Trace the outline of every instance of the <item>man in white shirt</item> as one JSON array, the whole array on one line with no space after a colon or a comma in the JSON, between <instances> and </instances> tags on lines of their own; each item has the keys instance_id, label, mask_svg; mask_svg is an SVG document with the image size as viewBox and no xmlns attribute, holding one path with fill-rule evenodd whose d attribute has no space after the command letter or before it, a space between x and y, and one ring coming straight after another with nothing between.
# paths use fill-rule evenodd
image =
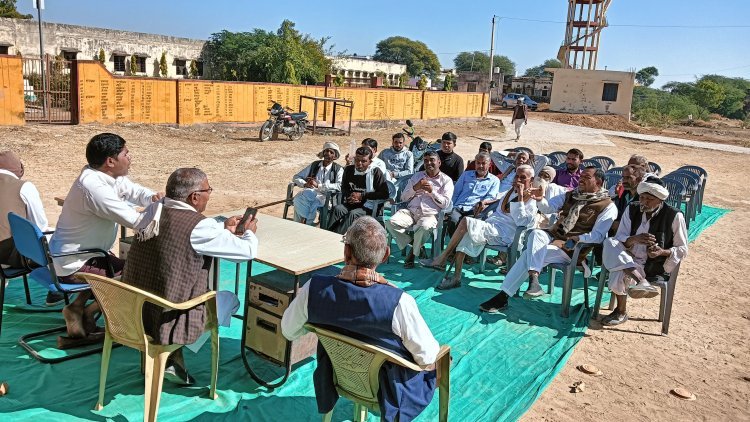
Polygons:
<instances>
[{"instance_id":1,"label":"man in white shirt","mask_svg":"<svg viewBox=\"0 0 750 422\"><path fill-rule=\"evenodd\" d=\"M23 267L23 260L15 248L10 231L7 214L12 211L24 217L33 223L42 231L46 231L48 227L48 222L39 192L32 182L20 179L24 176L24 167L19 158L11 151L2 151L0 155L0 264L16 268Z\"/></svg>"},{"instance_id":2,"label":"man in white shirt","mask_svg":"<svg viewBox=\"0 0 750 422\"><path fill-rule=\"evenodd\" d=\"M688 254L688 236L683 214L678 210L664 203L669 194L661 179L651 175L637 186L638 202L631 202L625 209L615 236L607 239L603 244L603 264L610 271L608 283L610 289L617 299L617 308L610 314L601 319L603 325L620 325L628 320L626 305L628 295L634 298L649 298L658 295L658 289L649 283L648 278L664 280Z\"/></svg>"},{"instance_id":3,"label":"man in white shirt","mask_svg":"<svg viewBox=\"0 0 750 422\"><path fill-rule=\"evenodd\" d=\"M526 248L515 263L509 270L502 284L500 293L480 305L480 310L490 313L496 313L508 306L508 299L514 295L525 280L529 278L529 287L523 296L532 298L545 295L539 283L539 273L545 265L555 263L566 264L570 263L575 244L579 242L592 243L600 243L605 239L613 221L617 215L616 207L609 197L607 190L603 188L604 174L602 170L594 167L588 167L581 173L579 186L566 194L563 201L552 203L551 209L560 210L559 217L553 226L546 230L534 229L528 236ZM537 205L542 212L549 212L543 207L548 204L546 198L537 198ZM584 250L581 259L588 254Z\"/></svg>"},{"instance_id":4,"label":"man in white shirt","mask_svg":"<svg viewBox=\"0 0 750 422\"><path fill-rule=\"evenodd\" d=\"M326 142L321 152L317 156L322 160L315 161L303 169L292 178L295 185L304 188L294 198L294 221L314 226L317 210L325 204L326 192L340 192L343 173L343 167L334 162L340 157L340 151L338 145L333 142Z\"/></svg>"},{"instance_id":5,"label":"man in white shirt","mask_svg":"<svg viewBox=\"0 0 750 422\"><path fill-rule=\"evenodd\" d=\"M134 227L141 215L131 204L145 207L163 196L129 180L127 176L132 161L123 138L115 134L103 133L94 136L87 145L86 154L88 165L84 167L66 197L56 228L49 245L52 254L64 254L89 249L110 250L116 241L118 224L130 228ZM79 283L73 276L76 271L105 275L110 265L114 276L121 273L124 262L110 253L107 258L95 253L62 256L53 259L56 272L66 283ZM70 338L84 338L89 331L95 329L93 315L100 309L96 301L86 308L85 303L92 297L90 290L78 294L73 302L62 309Z\"/></svg>"},{"instance_id":6,"label":"man in white shirt","mask_svg":"<svg viewBox=\"0 0 750 422\"><path fill-rule=\"evenodd\" d=\"M207 279L213 256L235 262L245 262L254 258L258 249L258 240L255 233L257 221L254 216L236 233L241 216L231 217L222 223L202 215L210 198L212 189L204 172L196 168L180 168L173 172L168 179L165 198L149 205L144 212L143 217L134 230L135 235L122 276L122 281L140 288L175 303L185 302L208 292ZM206 314L203 306L184 311L165 311L157 306L145 303L142 316L145 331L156 344L184 344L196 352L208 335L204 332ZM168 380L183 385L192 385L194 381L187 371L180 348L170 356L165 375ZM220 325L229 326L232 314L239 308L239 299L230 291L217 291L217 312Z\"/></svg>"},{"instance_id":7,"label":"man in white shirt","mask_svg":"<svg viewBox=\"0 0 750 422\"><path fill-rule=\"evenodd\" d=\"M314 275L300 290L284 313L281 323L282 334L289 340L295 340L307 332L304 328L305 323L320 325L379 346L421 365L434 365L440 347L421 315L414 299L403 291L387 282L376 270L377 266L386 260L390 253L385 231L375 219L365 215L352 223L344 238L345 265L338 276ZM435 387L435 371L392 370L392 364L386 362L380 386L379 402L383 421L412 420L430 403ZM334 407L338 397L332 379L332 365L326 351L319 347L314 382L319 413L326 413Z\"/></svg>"},{"instance_id":8,"label":"man in white shirt","mask_svg":"<svg viewBox=\"0 0 750 422\"><path fill-rule=\"evenodd\" d=\"M455 251L455 271L453 276L446 275L436 288L440 290L445 290L460 287L461 283L463 262L466 256L477 257L488 244L508 246L512 244L517 227L533 228L537 212L536 201L532 199L531 190L531 185L534 175L534 169L528 165L520 165L515 172L513 189L502 193L496 201L501 201L496 210L485 220L473 217L467 217L461 220L449 244L443 252L433 260L423 260L423 265L437 268L442 270L450 254Z\"/></svg>"},{"instance_id":9,"label":"man in white shirt","mask_svg":"<svg viewBox=\"0 0 750 422\"><path fill-rule=\"evenodd\" d=\"M397 211L385 224L387 230L397 242L398 247L402 250L412 242L412 236L405 232L413 227L413 243L411 251L404 264L404 268L414 268L415 252L419 255L425 237L435 230L438 224L436 217L439 212L445 209L450 205L454 187L452 179L440 171L440 160L436 151L427 151L424 155L424 163L425 171L419 172L412 176L402 194L401 201L409 201L408 207Z\"/></svg>"}]
</instances>

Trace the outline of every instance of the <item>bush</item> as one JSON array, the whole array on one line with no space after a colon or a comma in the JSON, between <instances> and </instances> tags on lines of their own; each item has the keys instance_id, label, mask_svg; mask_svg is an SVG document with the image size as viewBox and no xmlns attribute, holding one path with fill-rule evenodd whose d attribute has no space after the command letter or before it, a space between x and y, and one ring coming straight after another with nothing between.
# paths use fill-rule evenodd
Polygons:
<instances>
[{"instance_id":1,"label":"bush","mask_svg":"<svg viewBox=\"0 0 750 422\"><path fill-rule=\"evenodd\" d=\"M666 126L674 124L687 119L692 115L692 119L707 120L709 116L706 109L696 104L694 100L688 96L670 93L665 91L644 87L636 87L634 90L632 107L631 110L637 122L645 125L654 126Z\"/></svg>"}]
</instances>

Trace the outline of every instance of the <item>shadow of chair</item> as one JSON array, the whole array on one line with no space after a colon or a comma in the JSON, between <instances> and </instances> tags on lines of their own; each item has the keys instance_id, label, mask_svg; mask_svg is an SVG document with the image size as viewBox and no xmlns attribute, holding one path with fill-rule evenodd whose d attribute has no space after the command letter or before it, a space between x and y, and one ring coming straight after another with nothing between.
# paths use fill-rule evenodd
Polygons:
<instances>
[{"instance_id":1,"label":"shadow of chair","mask_svg":"<svg viewBox=\"0 0 750 422\"><path fill-rule=\"evenodd\" d=\"M680 267L680 262L669 275L668 279L652 277L646 279L653 285L659 287L660 291L660 304L658 321L662 323L662 327L661 331L664 336L668 335L675 289ZM609 273L602 266L602 273L605 276L600 276L599 281L592 318L596 318L598 316L605 284L607 277L605 273ZM612 308L612 302L610 302L610 308Z\"/></svg>"},{"instance_id":2,"label":"shadow of chair","mask_svg":"<svg viewBox=\"0 0 750 422\"><path fill-rule=\"evenodd\" d=\"M180 344L159 345L152 342L152 338L145 333L142 317L143 306L147 302L162 308L167 311L185 311L200 305L205 305L207 315L205 328L211 335L212 358L211 379L209 397L215 400L218 373L219 347L218 325L216 303L216 292L212 291L182 303L174 303L122 282L93 274L80 273L75 275L90 286L100 305L105 319L105 335L101 366L99 394L95 410L102 410L108 370L113 342L139 350L145 359L144 421L155 421L157 417L166 363L169 355L184 346Z\"/></svg>"},{"instance_id":3,"label":"shadow of chair","mask_svg":"<svg viewBox=\"0 0 750 422\"><path fill-rule=\"evenodd\" d=\"M54 257L97 254L102 256L106 259L108 267L107 271L108 275L113 275L113 271L109 262L107 252L100 249L82 249L78 251L58 254L52 254L49 249L48 241L45 234L41 232L37 226L21 216L11 212L8 217L14 242L19 253L24 257L40 267L32 269L27 265L29 272L28 277L43 286L50 291L63 293L66 305L69 301L69 295L89 290L89 286L84 283L71 284L62 282L56 273L53 262ZM33 357L43 363L56 363L100 352L101 348L97 348L57 358L46 358L41 355L29 344L29 340L43 337L49 334L66 332L68 328L64 325L59 327L49 329L24 335L19 338L18 343Z\"/></svg>"},{"instance_id":4,"label":"shadow of chair","mask_svg":"<svg viewBox=\"0 0 750 422\"><path fill-rule=\"evenodd\" d=\"M379 385L379 372L382 365L388 362L419 372L429 370L427 366L420 366L397 355L387 350L341 334L307 323L304 327L317 335L320 342L332 361L334 384L339 395L343 396L354 402L354 421L362 422L366 420L368 409L380 413L378 397ZM438 353L436 361L437 380L439 395L439 422L447 422L448 418L450 386L450 347L444 344ZM334 410L322 416L324 422L330 422Z\"/></svg>"}]
</instances>

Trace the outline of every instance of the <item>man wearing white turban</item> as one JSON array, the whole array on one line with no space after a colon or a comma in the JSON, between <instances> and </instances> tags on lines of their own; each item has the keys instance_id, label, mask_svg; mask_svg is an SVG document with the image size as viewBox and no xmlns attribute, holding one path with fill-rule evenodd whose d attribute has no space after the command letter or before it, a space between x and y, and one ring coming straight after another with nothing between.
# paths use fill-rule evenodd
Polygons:
<instances>
[{"instance_id":1,"label":"man wearing white turban","mask_svg":"<svg viewBox=\"0 0 750 422\"><path fill-rule=\"evenodd\" d=\"M659 291L646 280L666 279L668 274L687 256L688 248L687 231L683 214L678 210L664 203L669 194L661 179L652 175L638 185L639 202L633 202L626 208L615 236L605 240L603 247L603 264L610 271L608 286L617 299L617 308L610 314L601 319L602 325L618 325L627 321L626 303L628 295L634 298L649 298L657 295Z\"/></svg>"},{"instance_id":2,"label":"man wearing white turban","mask_svg":"<svg viewBox=\"0 0 750 422\"><path fill-rule=\"evenodd\" d=\"M343 167L335 162L340 156L339 146L333 142L325 142L322 151L316 155L322 160L315 161L295 175L292 180L296 186L303 188L293 199L294 209L294 220L310 225L314 225L316 213L320 207L324 206L326 193L340 191L343 175Z\"/></svg>"}]
</instances>

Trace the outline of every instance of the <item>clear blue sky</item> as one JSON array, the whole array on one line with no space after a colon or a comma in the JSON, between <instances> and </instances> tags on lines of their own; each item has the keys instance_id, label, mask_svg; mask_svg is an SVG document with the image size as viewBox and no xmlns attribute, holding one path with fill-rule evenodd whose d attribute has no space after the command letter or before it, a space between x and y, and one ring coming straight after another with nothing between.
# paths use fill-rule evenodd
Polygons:
<instances>
[{"instance_id":1,"label":"clear blue sky","mask_svg":"<svg viewBox=\"0 0 750 422\"><path fill-rule=\"evenodd\" d=\"M425 42L438 56L444 67L450 67L457 52L471 50L489 50L492 15L514 18L565 21L567 0L518 0L450 2L416 0L371 2L330 0L326 2L219 0L137 0L117 1L95 0L46 0L42 18L46 21L206 39L213 33L223 30L244 31L256 28L275 30L285 18L292 20L300 31L316 37L330 36L335 50L365 55L374 53L376 42L390 36L399 35ZM750 78L750 51L747 46L750 39L750 0L699 1L695 0L613 0L608 12L609 27L602 32L598 69L622 70L656 65L661 75L654 86L674 80L690 81L703 74L712 73ZM519 72L555 56L564 36L564 24L533 22L505 18L498 21L495 50L514 61ZM745 25L745 28L686 28L613 26L627 24L669 26ZM35 14L31 0L18 0L19 12Z\"/></svg>"}]
</instances>

